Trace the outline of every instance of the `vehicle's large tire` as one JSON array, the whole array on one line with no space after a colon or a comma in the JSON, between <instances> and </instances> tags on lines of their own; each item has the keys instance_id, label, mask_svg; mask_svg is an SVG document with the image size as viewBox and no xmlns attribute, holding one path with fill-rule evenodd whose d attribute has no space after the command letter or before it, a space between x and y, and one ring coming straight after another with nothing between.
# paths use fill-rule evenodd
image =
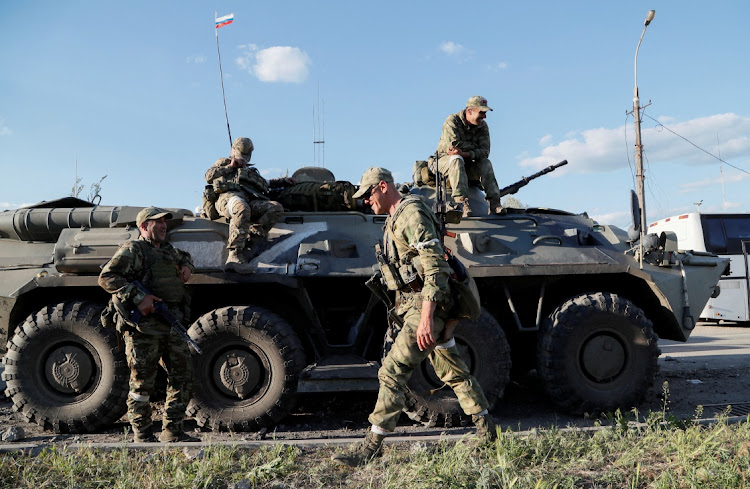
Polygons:
<instances>
[{"instance_id":1,"label":"vehicle's large tire","mask_svg":"<svg viewBox=\"0 0 750 489\"><path fill-rule=\"evenodd\" d=\"M238 306L218 309L205 314L190 327L190 334L203 350L203 354L192 356L195 371L193 396L186 413L195 418L199 426L214 430L253 431L274 426L288 414L294 406L296 395L298 376L305 365L305 355L300 341L293 329L283 318L263 308L252 306Z\"/></svg>"},{"instance_id":2,"label":"vehicle's large tire","mask_svg":"<svg viewBox=\"0 0 750 489\"><path fill-rule=\"evenodd\" d=\"M509 380L511 365L510 348L503 330L492 315L483 309L477 320L462 320L453 333L460 352L472 375L476 378L492 408L497 400L502 397ZM429 360L425 360L413 373L408 383L404 411L410 419L432 427L443 427L463 426L470 423L470 417L464 414L452 389L439 380ZM387 354L396 338L387 335L383 350L383 357Z\"/></svg>"},{"instance_id":3,"label":"vehicle's large tire","mask_svg":"<svg viewBox=\"0 0 750 489\"><path fill-rule=\"evenodd\" d=\"M642 400L647 391L653 384L658 367L658 358L660 354L652 323L641 309L628 300L613 293L596 292L577 296L563 303L545 320L540 330L537 354L537 371L545 384L547 393L554 402L569 412L577 414L584 413L596 414L634 407Z\"/></svg>"},{"instance_id":4,"label":"vehicle's large tire","mask_svg":"<svg viewBox=\"0 0 750 489\"><path fill-rule=\"evenodd\" d=\"M60 433L81 433L92 432L108 427L125 414L129 374L124 349L118 345L117 332L113 329L103 327L100 322L101 305L89 302L69 301L46 307L28 317L8 343L8 350L4 359L5 366L6 394L13 402L13 408L24 416L26 420Z\"/></svg>"}]
</instances>

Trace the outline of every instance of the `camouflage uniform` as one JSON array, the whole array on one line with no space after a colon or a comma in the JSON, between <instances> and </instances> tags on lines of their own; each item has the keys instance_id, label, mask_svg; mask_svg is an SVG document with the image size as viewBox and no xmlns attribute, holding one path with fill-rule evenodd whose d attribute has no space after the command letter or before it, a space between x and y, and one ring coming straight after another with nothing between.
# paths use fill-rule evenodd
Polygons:
<instances>
[{"instance_id":1,"label":"camouflage uniform","mask_svg":"<svg viewBox=\"0 0 750 489\"><path fill-rule=\"evenodd\" d=\"M439 165L441 172L446 175L451 186L453 198L462 197L468 197L469 181L479 181L484 189L487 200L499 199L499 189L491 162L488 158L490 151L490 136L488 126L484 120L477 125L469 124L466 119L466 109L447 117L443 125L442 132L438 147ZM449 155L448 150L453 146L471 154L470 161L465 161L460 155ZM436 168L430 168L434 172Z\"/></svg>"},{"instance_id":2,"label":"camouflage uniform","mask_svg":"<svg viewBox=\"0 0 750 489\"><path fill-rule=\"evenodd\" d=\"M127 403L129 420L135 433L152 433L152 414L150 399L160 361L168 374L163 429L175 433L181 433L185 412L191 393L193 376L189 350L186 342L165 323L153 315L145 316L136 324L120 314L117 318L118 329L123 333L128 364L131 370ZM99 284L128 311L135 310L146 294L131 282L138 280L154 295L160 298L173 314L183 323L189 319L189 296L180 275L180 267L187 266L193 272L194 268L190 255L165 242L158 248L148 239L142 238L124 243L103 268L99 278Z\"/></svg>"},{"instance_id":3,"label":"camouflage uniform","mask_svg":"<svg viewBox=\"0 0 750 489\"><path fill-rule=\"evenodd\" d=\"M471 416L485 411L489 404L475 378L471 376L452 338L443 338L444 343L428 351L421 351L417 345L416 332L419 324L423 299L439 304L435 311L433 333L436 338L441 338L452 302L448 281L450 270L440 243L437 223L433 213L419 197L407 196L402 199L391 216L387 220L384 238L386 255L389 262L402 264L412 262L418 257L419 266L415 264L423 283L421 291L397 291L397 313L404 318L404 325L383 362L378 374L380 385L377 403L369 419L372 424L384 430L393 431L405 402L404 395L407 389L407 383L413 371L425 358L429 358L439 378L453 389L464 412Z\"/></svg>"},{"instance_id":4,"label":"camouflage uniform","mask_svg":"<svg viewBox=\"0 0 750 489\"><path fill-rule=\"evenodd\" d=\"M267 199L268 183L260 174L257 169L251 166L246 166L242 168L235 168L231 166L232 158L220 158L206 171L205 178L208 183L213 185L214 190L218 197L215 204L218 213L229 220L229 234L227 246L230 250L244 250L247 246L247 240L265 240L270 230L279 219L283 211L282 205L277 202ZM241 139L248 139L239 137L235 144Z\"/></svg>"}]
</instances>

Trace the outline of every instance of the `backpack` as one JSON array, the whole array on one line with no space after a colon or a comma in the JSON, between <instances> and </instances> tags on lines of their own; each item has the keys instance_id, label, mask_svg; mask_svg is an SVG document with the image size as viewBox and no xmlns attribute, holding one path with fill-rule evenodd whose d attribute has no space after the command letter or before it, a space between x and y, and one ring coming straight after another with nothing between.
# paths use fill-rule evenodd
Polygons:
<instances>
[{"instance_id":1,"label":"backpack","mask_svg":"<svg viewBox=\"0 0 750 489\"><path fill-rule=\"evenodd\" d=\"M322 211L326 212L347 211L351 210L352 196L355 192L355 188L353 184L347 181L338 181L334 182L300 182L282 190L275 196L275 200L282 204L286 211L310 211L317 212Z\"/></svg>"}]
</instances>

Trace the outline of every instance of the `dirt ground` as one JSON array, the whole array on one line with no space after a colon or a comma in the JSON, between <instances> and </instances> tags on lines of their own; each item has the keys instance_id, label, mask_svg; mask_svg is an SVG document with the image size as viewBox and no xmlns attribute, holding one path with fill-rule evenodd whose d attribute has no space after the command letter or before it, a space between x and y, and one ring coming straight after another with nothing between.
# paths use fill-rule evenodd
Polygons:
<instances>
[{"instance_id":1,"label":"dirt ground","mask_svg":"<svg viewBox=\"0 0 750 489\"><path fill-rule=\"evenodd\" d=\"M665 408L679 418L695 418L697 405L709 406L717 404L721 406L704 408L703 417L712 417L721 412L725 404L733 403L733 415L747 415L742 406L750 404L750 365L721 363L718 367L710 363L703 363L662 355L656 380L640 408L641 413ZM265 439L290 440L322 438L327 439L360 437L368 426L367 417L375 401L375 393L357 394L320 394L301 397L296 410L271 432L251 433L227 433L201 432L193 420L186 420L186 426L204 441L220 442L231 441L249 441ZM595 420L579 416L571 416L557 410L546 398L539 380L533 371L522 378L511 381L503 397L491 412L504 429L524 430L536 427L591 426ZM132 437L123 435L129 426L124 418L104 432L95 434L61 435L42 430L39 426L21 421L13 410L10 400L3 398L0 402L0 434L13 425L23 427L25 437L17 442L32 443L68 443L72 442L119 443ZM425 435L442 433L459 434L470 431L469 427L448 429L428 428L412 422L403 414L397 432L402 435L415 434ZM161 405L156 404L155 418L159 417ZM668 382L668 394L665 399L663 385Z\"/></svg>"}]
</instances>

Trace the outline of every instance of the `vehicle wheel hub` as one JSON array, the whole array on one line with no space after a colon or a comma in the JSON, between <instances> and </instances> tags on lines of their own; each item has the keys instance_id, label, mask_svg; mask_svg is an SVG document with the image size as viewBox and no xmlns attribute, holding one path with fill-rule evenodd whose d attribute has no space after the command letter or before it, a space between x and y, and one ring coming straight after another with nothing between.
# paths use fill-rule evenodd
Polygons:
<instances>
[{"instance_id":1,"label":"vehicle wheel hub","mask_svg":"<svg viewBox=\"0 0 750 489\"><path fill-rule=\"evenodd\" d=\"M614 378L620 374L625 366L626 360L626 352L621 342L616 338L608 334L598 334L587 340L582 349L581 356L581 364L584 374L591 379L597 382L605 382Z\"/></svg>"},{"instance_id":2,"label":"vehicle wheel hub","mask_svg":"<svg viewBox=\"0 0 750 489\"><path fill-rule=\"evenodd\" d=\"M86 386L94 370L92 362L85 349L75 346L64 346L53 352L48 358L45 365L45 374L48 382L54 389L62 393L67 394L80 393Z\"/></svg>"},{"instance_id":3,"label":"vehicle wheel hub","mask_svg":"<svg viewBox=\"0 0 750 489\"><path fill-rule=\"evenodd\" d=\"M231 350L223 355L217 363L215 369L215 377L216 383L221 391L230 396L234 397L245 398L256 389L261 379L262 367L256 358L251 354L245 351L237 350Z\"/></svg>"}]
</instances>

